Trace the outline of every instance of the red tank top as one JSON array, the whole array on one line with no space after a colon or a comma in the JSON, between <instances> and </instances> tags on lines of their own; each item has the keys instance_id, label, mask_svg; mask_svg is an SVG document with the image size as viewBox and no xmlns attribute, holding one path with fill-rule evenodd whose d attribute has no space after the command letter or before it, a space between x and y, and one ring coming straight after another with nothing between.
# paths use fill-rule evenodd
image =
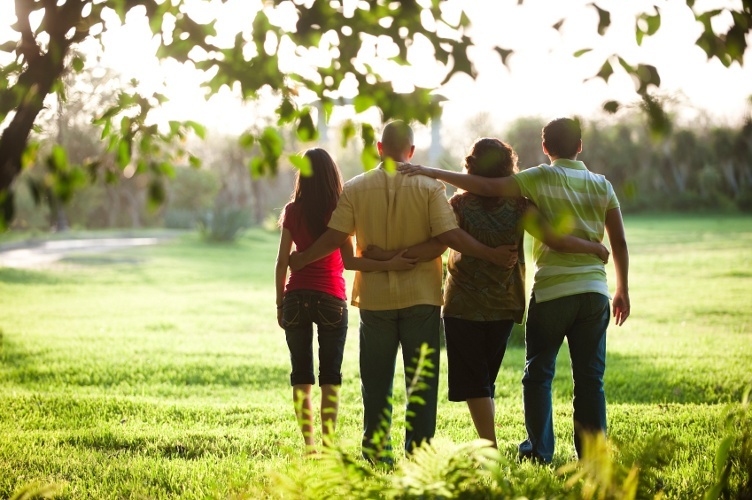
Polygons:
<instances>
[{"instance_id":1,"label":"red tank top","mask_svg":"<svg viewBox=\"0 0 752 500\"><path fill-rule=\"evenodd\" d=\"M314 290L324 292L346 301L346 292L345 281L343 277L344 266L339 249L338 249L325 257L308 265L299 271L290 273L285 289L286 292L294 290ZM284 207L282 227L290 232L297 251L304 251L313 244L315 240L310 234L303 218L301 207L291 202Z\"/></svg>"}]
</instances>

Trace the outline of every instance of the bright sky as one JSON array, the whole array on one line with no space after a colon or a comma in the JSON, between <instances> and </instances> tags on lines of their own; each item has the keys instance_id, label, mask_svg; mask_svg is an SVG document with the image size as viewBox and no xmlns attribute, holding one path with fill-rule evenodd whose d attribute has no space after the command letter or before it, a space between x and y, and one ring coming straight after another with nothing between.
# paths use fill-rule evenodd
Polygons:
<instances>
[{"instance_id":1,"label":"bright sky","mask_svg":"<svg viewBox=\"0 0 752 500\"><path fill-rule=\"evenodd\" d=\"M748 54L746 67L725 68L717 61L707 62L704 52L693 44L700 32L684 2L673 0L647 1L599 0L599 6L612 12L612 23L604 38L598 37L596 29L598 21L595 9L587 6L590 0L527 0L519 7L516 0L478 0L471 2L456 1L465 8L472 22L472 37L476 46L471 55L479 73L475 82L465 76L456 76L439 91L449 99L444 106L444 125L461 129L467 118L486 111L500 127L519 116L541 116L545 118L576 114L587 117L599 113L603 101L610 100L635 101L632 79L616 72L607 85L600 79L582 82L597 72L605 56L618 52L630 63L650 63L658 66L662 79L661 92L677 95L683 104L683 120L692 120L701 109L720 123L737 124L747 109L747 99L752 93L752 61ZM214 129L229 133L242 131L261 115L271 116L273 108L267 104L241 106L230 91L226 91L206 102L200 87L200 75L190 68L169 62L159 65L153 57L158 43L152 40L143 16L130 16L126 26L108 33L102 63L119 71L127 78L135 77L147 88L163 91L171 100L164 108L164 116L173 119L195 119ZM205 15L209 17L224 9L216 26L221 37L224 32L232 35L247 25L261 2L257 0L230 0L223 6L217 2ZM417 68L400 74L399 83L408 91L412 84L432 85L442 81L430 57L421 54L418 46L412 56ZM636 45L634 31L635 13L651 9L651 5L658 5L662 14L662 28L656 36L646 38L641 48ZM12 2L0 2L0 43L10 37L4 21L15 19ZM493 50L494 45L515 50L506 68ZM697 8L736 5L741 1L698 0ZM571 54L581 48L593 48L593 52L575 59ZM551 27L562 18L567 18L558 32Z\"/></svg>"}]
</instances>

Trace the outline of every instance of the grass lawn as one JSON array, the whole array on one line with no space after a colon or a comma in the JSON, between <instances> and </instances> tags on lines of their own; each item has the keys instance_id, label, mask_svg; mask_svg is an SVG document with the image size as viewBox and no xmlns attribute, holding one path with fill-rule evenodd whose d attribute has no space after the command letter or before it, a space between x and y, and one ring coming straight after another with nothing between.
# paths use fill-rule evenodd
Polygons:
<instances>
[{"instance_id":1,"label":"grass lawn","mask_svg":"<svg viewBox=\"0 0 752 500\"><path fill-rule=\"evenodd\" d=\"M46 270L0 269L0 497L7 498L29 484L55 484L61 498L269 497L315 470L318 465L302 458L303 448L292 411L287 348L275 317L273 271L278 236L260 229L249 231L234 245L206 244L191 234L158 246L73 256ZM606 384L610 438L617 448L616 462L631 465L631 457L646 447L666 452L667 462L642 478L654 492L661 488L667 498L700 498L713 482L715 453L726 432L722 422L728 405L740 402L752 379L752 216L630 216L625 219L631 259L630 280L632 315L623 327L609 329ZM519 491L531 497L564 494L564 479L554 471L571 460L571 381L567 351L563 347L553 390L557 445L553 468L511 464L510 477L530 477L538 484ZM497 379L497 423L502 455L512 459L524 433L520 382L525 353L518 330ZM357 362L357 309L351 308L351 326L346 350L338 435L343 449L356 458L359 454L361 408ZM476 437L466 406L446 401L446 357L442 357L437 448L449 450ZM399 449L404 435L400 369L396 380L395 449ZM613 287L613 265L608 266Z\"/></svg>"}]
</instances>

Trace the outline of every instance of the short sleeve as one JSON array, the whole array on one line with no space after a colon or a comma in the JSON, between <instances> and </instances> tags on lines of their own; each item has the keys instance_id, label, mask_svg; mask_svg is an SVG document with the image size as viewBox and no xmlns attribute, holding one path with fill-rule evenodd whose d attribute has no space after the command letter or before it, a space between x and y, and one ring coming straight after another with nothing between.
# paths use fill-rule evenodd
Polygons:
<instances>
[{"instance_id":1,"label":"short sleeve","mask_svg":"<svg viewBox=\"0 0 752 500\"><path fill-rule=\"evenodd\" d=\"M327 226L332 229L352 235L355 231L355 223L354 208L350 196L351 193L346 184L340 196L336 207L332 214Z\"/></svg>"},{"instance_id":2,"label":"short sleeve","mask_svg":"<svg viewBox=\"0 0 752 500\"><path fill-rule=\"evenodd\" d=\"M537 185L543 170L539 167L532 167L514 174L512 177L517 183L519 185L522 196L535 201L537 197Z\"/></svg>"},{"instance_id":3,"label":"short sleeve","mask_svg":"<svg viewBox=\"0 0 752 500\"><path fill-rule=\"evenodd\" d=\"M287 203L283 209L281 217L281 226L286 229L290 230L293 224L292 209L292 203Z\"/></svg>"},{"instance_id":4,"label":"short sleeve","mask_svg":"<svg viewBox=\"0 0 752 500\"><path fill-rule=\"evenodd\" d=\"M455 215L455 219L460 227L461 227L463 223L462 218L462 195L458 193L454 195L449 199L449 203Z\"/></svg>"},{"instance_id":5,"label":"short sleeve","mask_svg":"<svg viewBox=\"0 0 752 500\"><path fill-rule=\"evenodd\" d=\"M608 197L607 210L609 210L620 207L620 204L611 183L607 181L607 195Z\"/></svg>"},{"instance_id":6,"label":"short sleeve","mask_svg":"<svg viewBox=\"0 0 752 500\"><path fill-rule=\"evenodd\" d=\"M432 188L429 195L429 216L431 236L433 237L458 228L457 221L454 212L446 198L445 189L444 185L437 182L435 188Z\"/></svg>"}]
</instances>

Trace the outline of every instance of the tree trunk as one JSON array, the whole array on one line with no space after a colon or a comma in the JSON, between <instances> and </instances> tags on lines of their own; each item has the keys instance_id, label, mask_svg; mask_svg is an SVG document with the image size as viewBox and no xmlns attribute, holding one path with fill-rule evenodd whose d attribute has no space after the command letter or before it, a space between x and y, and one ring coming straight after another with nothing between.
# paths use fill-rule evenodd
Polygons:
<instances>
[{"instance_id":1,"label":"tree trunk","mask_svg":"<svg viewBox=\"0 0 752 500\"><path fill-rule=\"evenodd\" d=\"M9 210L8 203L12 203L12 197L3 195L10 192L13 182L22 169L22 156L27 144L28 138L38 114L42 110L45 97L51 93L54 84L64 72L64 63L71 43L65 36L80 21L83 2L69 2L57 10L46 8L44 18L50 38L46 53L42 53L37 43L29 21L35 2L16 0L16 29L21 32L22 40L18 50L22 54L27 66L14 85L1 95L3 108L15 109L15 114L9 124L0 137L0 197L5 214Z\"/></svg>"}]
</instances>

